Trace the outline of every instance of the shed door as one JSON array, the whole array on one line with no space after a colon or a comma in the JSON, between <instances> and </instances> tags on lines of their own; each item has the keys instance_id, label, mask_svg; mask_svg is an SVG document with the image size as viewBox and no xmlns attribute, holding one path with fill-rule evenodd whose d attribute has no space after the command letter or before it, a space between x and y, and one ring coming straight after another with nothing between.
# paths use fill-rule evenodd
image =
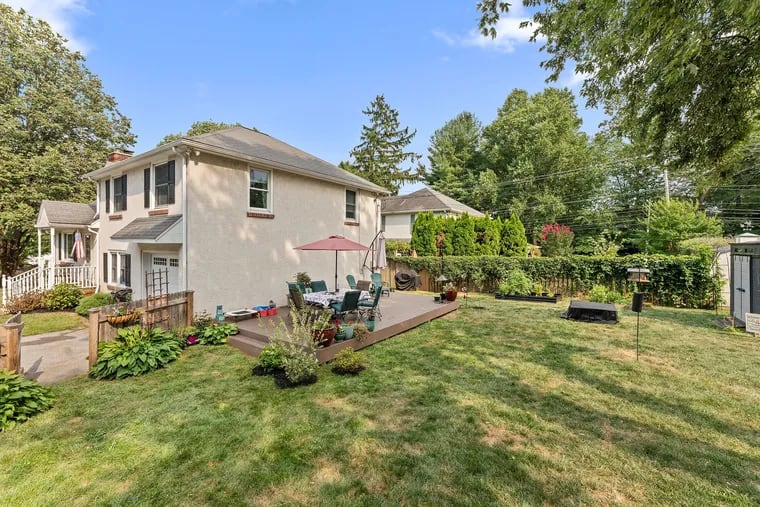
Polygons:
<instances>
[{"instance_id":1,"label":"shed door","mask_svg":"<svg viewBox=\"0 0 760 507\"><path fill-rule=\"evenodd\" d=\"M734 281L733 306L734 311L733 316L743 322L745 321L745 314L750 311L750 256L735 256L734 261L734 271L733 275Z\"/></svg>"},{"instance_id":2,"label":"shed door","mask_svg":"<svg viewBox=\"0 0 760 507\"><path fill-rule=\"evenodd\" d=\"M750 267L751 273L749 277L751 290L749 293L749 305L751 313L760 313L760 258L753 257L751 258Z\"/></svg>"}]
</instances>

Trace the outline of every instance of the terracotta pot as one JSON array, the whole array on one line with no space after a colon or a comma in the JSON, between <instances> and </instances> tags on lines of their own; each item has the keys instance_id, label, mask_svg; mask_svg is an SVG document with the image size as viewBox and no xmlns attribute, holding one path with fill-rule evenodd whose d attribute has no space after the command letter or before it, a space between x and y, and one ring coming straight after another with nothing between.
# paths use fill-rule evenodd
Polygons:
<instances>
[{"instance_id":1,"label":"terracotta pot","mask_svg":"<svg viewBox=\"0 0 760 507\"><path fill-rule=\"evenodd\" d=\"M313 330L313 337L316 343L317 342L319 346L326 347L332 344L335 336L337 332L337 328L333 326L319 330Z\"/></svg>"},{"instance_id":2,"label":"terracotta pot","mask_svg":"<svg viewBox=\"0 0 760 507\"><path fill-rule=\"evenodd\" d=\"M450 302L455 301L457 296L457 291L455 290L448 290L450 291L446 291L445 296L446 300Z\"/></svg>"}]
</instances>

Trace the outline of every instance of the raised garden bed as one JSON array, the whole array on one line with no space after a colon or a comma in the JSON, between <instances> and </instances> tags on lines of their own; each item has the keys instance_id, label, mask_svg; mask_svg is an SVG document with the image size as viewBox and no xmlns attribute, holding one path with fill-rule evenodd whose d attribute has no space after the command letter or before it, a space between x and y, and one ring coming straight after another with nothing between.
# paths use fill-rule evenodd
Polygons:
<instances>
[{"instance_id":1,"label":"raised garden bed","mask_svg":"<svg viewBox=\"0 0 760 507\"><path fill-rule=\"evenodd\" d=\"M496 299L511 300L519 301L536 302L540 302L555 303L559 300L559 296L532 296L528 295L524 296L520 295L508 295L496 294Z\"/></svg>"}]
</instances>

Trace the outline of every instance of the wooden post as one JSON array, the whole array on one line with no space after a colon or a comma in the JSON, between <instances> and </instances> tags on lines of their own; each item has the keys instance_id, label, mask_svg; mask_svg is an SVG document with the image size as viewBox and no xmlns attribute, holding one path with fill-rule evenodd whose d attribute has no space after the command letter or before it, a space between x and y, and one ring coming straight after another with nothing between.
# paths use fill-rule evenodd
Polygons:
<instances>
[{"instance_id":1,"label":"wooden post","mask_svg":"<svg viewBox=\"0 0 760 507\"><path fill-rule=\"evenodd\" d=\"M193 323L194 309L194 291L190 290L186 292L186 301L187 299L186 308L186 325L190 327Z\"/></svg>"},{"instance_id":2,"label":"wooden post","mask_svg":"<svg viewBox=\"0 0 760 507\"><path fill-rule=\"evenodd\" d=\"M0 342L4 343L2 354L5 356L5 364L1 366L15 373L19 373L21 368L20 361L20 341L24 325L21 321L21 314L18 313L8 320L2 327L2 332L5 336Z\"/></svg>"},{"instance_id":3,"label":"wooden post","mask_svg":"<svg viewBox=\"0 0 760 507\"><path fill-rule=\"evenodd\" d=\"M98 356L99 330L100 311L97 307L89 310L89 351L88 355L89 365L91 368L97 362Z\"/></svg>"}]
</instances>

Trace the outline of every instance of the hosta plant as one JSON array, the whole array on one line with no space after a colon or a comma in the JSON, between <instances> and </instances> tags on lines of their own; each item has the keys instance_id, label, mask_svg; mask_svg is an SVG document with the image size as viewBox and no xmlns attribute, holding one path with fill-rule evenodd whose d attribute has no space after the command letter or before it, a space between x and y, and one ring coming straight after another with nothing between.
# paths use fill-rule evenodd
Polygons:
<instances>
[{"instance_id":1,"label":"hosta plant","mask_svg":"<svg viewBox=\"0 0 760 507\"><path fill-rule=\"evenodd\" d=\"M98 349L98 360L89 373L91 377L99 379L119 379L131 376L141 375L162 367L174 360L180 355L181 348L175 336L171 333L158 328L146 329L139 326L135 326L120 330L115 340L111 342L100 342Z\"/></svg>"},{"instance_id":2,"label":"hosta plant","mask_svg":"<svg viewBox=\"0 0 760 507\"><path fill-rule=\"evenodd\" d=\"M227 337L238 333L238 327L234 324L227 323L225 324L217 324L206 327L201 331L198 332L198 343L202 345L220 345L226 343Z\"/></svg>"},{"instance_id":3,"label":"hosta plant","mask_svg":"<svg viewBox=\"0 0 760 507\"><path fill-rule=\"evenodd\" d=\"M25 379L22 375L16 374L6 370L0 370L0 431L11 429L16 423L24 422L31 417L52 407L53 403L53 396L49 389L34 381Z\"/></svg>"}]
</instances>

